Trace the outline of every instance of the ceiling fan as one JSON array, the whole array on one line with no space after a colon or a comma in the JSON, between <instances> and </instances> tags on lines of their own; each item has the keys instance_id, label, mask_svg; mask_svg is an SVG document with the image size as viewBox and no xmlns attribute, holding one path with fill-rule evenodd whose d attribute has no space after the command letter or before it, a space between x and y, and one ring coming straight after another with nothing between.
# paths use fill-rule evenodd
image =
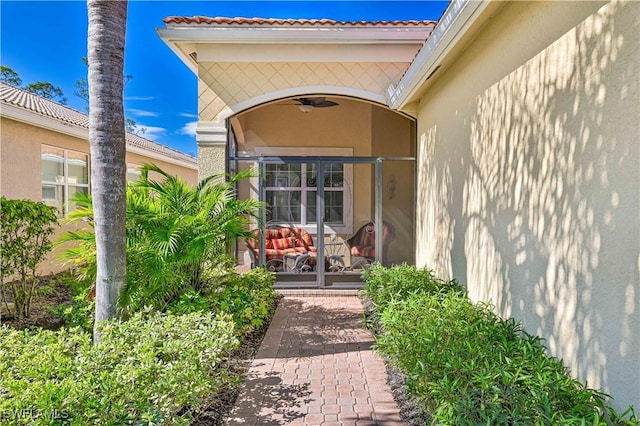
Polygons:
<instances>
[{"instance_id":1,"label":"ceiling fan","mask_svg":"<svg viewBox=\"0 0 640 426\"><path fill-rule=\"evenodd\" d=\"M303 97L291 99L296 102L300 110L305 113L311 112L315 108L322 108L331 107L340 105L336 102L328 100L324 97Z\"/></svg>"}]
</instances>

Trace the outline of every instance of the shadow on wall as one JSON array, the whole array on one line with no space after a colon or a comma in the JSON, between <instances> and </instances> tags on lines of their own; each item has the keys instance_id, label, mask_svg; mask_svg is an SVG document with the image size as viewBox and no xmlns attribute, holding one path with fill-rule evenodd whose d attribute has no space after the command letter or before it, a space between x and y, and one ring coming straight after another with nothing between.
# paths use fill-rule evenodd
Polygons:
<instances>
[{"instance_id":1,"label":"shadow on wall","mask_svg":"<svg viewBox=\"0 0 640 426\"><path fill-rule=\"evenodd\" d=\"M466 128L467 141L447 141L435 125L420 137L421 156L428 162L421 175L419 188L432 188L418 195L423 217L418 219L419 235L430 243L418 255L434 264L439 275L466 280L472 300L492 300L501 315L523 320L528 331L545 337L553 355L563 359L573 372L590 386L610 391L621 405L640 404L640 311L640 259L639 128L637 36L620 30L631 21L637 29L637 4L611 3L559 38L556 42L474 97L467 112L456 112L456 125Z\"/></svg>"}]
</instances>

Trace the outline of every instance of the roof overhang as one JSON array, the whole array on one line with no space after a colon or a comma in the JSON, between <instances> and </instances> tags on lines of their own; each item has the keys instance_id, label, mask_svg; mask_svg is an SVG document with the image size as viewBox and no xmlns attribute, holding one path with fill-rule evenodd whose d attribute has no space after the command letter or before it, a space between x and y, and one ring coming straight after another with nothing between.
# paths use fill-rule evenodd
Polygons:
<instances>
[{"instance_id":1,"label":"roof overhang","mask_svg":"<svg viewBox=\"0 0 640 426\"><path fill-rule=\"evenodd\" d=\"M434 25L423 25L401 26L396 25L366 26L335 26L315 25L309 26L269 25L220 26L196 24L175 24L167 23L167 28L157 30L160 37L189 68L197 74L198 61L283 62L300 61L335 62L381 61L386 62L410 62L432 32Z\"/></svg>"},{"instance_id":2,"label":"roof overhang","mask_svg":"<svg viewBox=\"0 0 640 426\"><path fill-rule=\"evenodd\" d=\"M437 72L441 73L445 71L446 67L459 53L474 36L491 14L504 5L504 2L468 0L453 0L441 18L431 36L424 44L400 81L396 86L390 86L387 91L388 103L391 109L405 109L418 100L432 82L432 78Z\"/></svg>"},{"instance_id":3,"label":"roof overhang","mask_svg":"<svg viewBox=\"0 0 640 426\"><path fill-rule=\"evenodd\" d=\"M70 123L51 117L46 116L33 111L3 102L1 104L1 117L9 119L55 132L81 139L88 142L89 136L89 130L85 127ZM129 152L139 154L148 158L159 160L187 168L197 170L197 160L187 156L174 150L144 139L133 136L127 135L127 142L126 151Z\"/></svg>"}]
</instances>

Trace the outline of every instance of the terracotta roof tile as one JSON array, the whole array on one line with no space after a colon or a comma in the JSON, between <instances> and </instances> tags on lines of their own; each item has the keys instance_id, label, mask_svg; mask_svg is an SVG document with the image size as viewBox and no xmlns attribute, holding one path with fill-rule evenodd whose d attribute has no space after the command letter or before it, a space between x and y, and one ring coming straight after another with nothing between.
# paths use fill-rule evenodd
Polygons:
<instances>
[{"instance_id":1,"label":"terracotta roof tile","mask_svg":"<svg viewBox=\"0 0 640 426\"><path fill-rule=\"evenodd\" d=\"M89 119L88 115L66 106L2 82L0 82L0 105L6 104L31 111L37 114L58 120L79 127L89 129ZM128 145L135 146L150 151L163 154L171 158L194 163L198 162L195 158L181 152L144 138L132 133L127 132L126 139Z\"/></svg>"},{"instance_id":2,"label":"terracotta roof tile","mask_svg":"<svg viewBox=\"0 0 640 426\"><path fill-rule=\"evenodd\" d=\"M359 27L394 26L398 27L403 26L424 26L435 25L438 21L426 20L400 20L388 21L384 20L374 21L339 21L328 19L288 19L260 18L256 17L252 18L238 17L233 18L225 17L212 17L195 16L191 17L173 16L169 16L162 21L166 24L202 24L213 25L236 26L248 25L249 26L283 26L287 25L294 26L354 26Z\"/></svg>"}]
</instances>

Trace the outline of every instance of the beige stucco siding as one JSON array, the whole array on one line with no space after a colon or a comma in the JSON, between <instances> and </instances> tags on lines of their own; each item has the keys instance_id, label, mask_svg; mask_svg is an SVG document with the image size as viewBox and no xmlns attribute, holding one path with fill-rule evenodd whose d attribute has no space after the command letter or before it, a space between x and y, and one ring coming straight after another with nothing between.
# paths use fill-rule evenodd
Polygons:
<instances>
[{"instance_id":1,"label":"beige stucco siding","mask_svg":"<svg viewBox=\"0 0 640 426\"><path fill-rule=\"evenodd\" d=\"M0 123L0 195L10 199L28 199L42 201L41 145L45 145L72 150L89 154L89 145L87 140L6 118L2 117ZM188 183L194 185L197 181L197 166L185 167L136 153L127 152L126 157L127 164L138 165L146 163L154 163L169 173L178 175ZM39 267L39 273L46 274L61 271L65 268L57 257L57 253L52 252ZM58 228L51 240L56 240L59 234L71 228L69 224Z\"/></svg>"},{"instance_id":2,"label":"beige stucco siding","mask_svg":"<svg viewBox=\"0 0 640 426\"><path fill-rule=\"evenodd\" d=\"M25 199L42 200L41 148L42 144L76 150L80 152L88 152L88 145L84 140L44 129L2 117L0 123L0 165L1 169L0 194L10 199Z\"/></svg>"},{"instance_id":3,"label":"beige stucco siding","mask_svg":"<svg viewBox=\"0 0 640 426\"><path fill-rule=\"evenodd\" d=\"M197 168L189 168L155 158L150 158L138 153L126 152L126 160L128 165L134 165L138 167L146 163L152 163L159 167L164 171L172 175L179 176L181 180L192 186L196 185L198 182L198 172Z\"/></svg>"},{"instance_id":4,"label":"beige stucco siding","mask_svg":"<svg viewBox=\"0 0 640 426\"><path fill-rule=\"evenodd\" d=\"M441 71L421 99L418 121L417 263L434 268L441 277L454 277L467 284L472 300L492 300L501 315L523 320L526 330L545 337L553 355L561 357L578 378L615 396L617 406L640 405L640 191L640 53L640 2L513 2L502 8L448 68Z\"/></svg>"}]
</instances>

